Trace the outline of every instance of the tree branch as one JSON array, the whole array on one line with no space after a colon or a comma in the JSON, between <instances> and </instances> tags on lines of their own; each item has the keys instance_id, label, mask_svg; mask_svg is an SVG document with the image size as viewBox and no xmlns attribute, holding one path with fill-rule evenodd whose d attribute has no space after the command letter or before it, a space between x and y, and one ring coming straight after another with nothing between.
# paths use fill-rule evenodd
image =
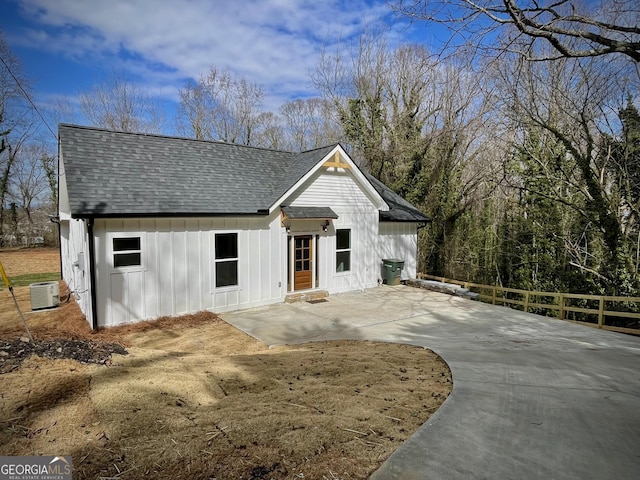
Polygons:
<instances>
[{"instance_id":1,"label":"tree branch","mask_svg":"<svg viewBox=\"0 0 640 480\"><path fill-rule=\"evenodd\" d=\"M450 27L456 36L460 36L475 48L489 48L500 51L507 48L504 43L496 42L492 34L496 26L503 30L511 25L532 42L538 39L544 39L558 52L560 57L574 58L593 57L618 53L626 56L636 62L640 62L640 32L638 11L633 1L602 2L598 10L588 12L585 5L582 11L576 11L575 3L563 0L547 5L535 1L531 7L516 0L495 1L491 0L423 0L410 2L398 0L392 7L399 13L412 19L444 24ZM527 49L518 52L527 57ZM451 47L447 40L445 49Z\"/></svg>"}]
</instances>

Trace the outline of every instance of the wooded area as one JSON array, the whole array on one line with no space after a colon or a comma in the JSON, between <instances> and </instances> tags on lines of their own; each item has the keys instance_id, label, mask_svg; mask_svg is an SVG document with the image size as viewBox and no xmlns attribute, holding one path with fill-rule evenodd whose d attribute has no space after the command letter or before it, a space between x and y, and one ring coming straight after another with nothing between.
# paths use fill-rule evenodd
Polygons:
<instances>
[{"instance_id":1,"label":"wooded area","mask_svg":"<svg viewBox=\"0 0 640 480\"><path fill-rule=\"evenodd\" d=\"M182 87L176 118L167 119L148 93L117 75L87 92L79 92L82 117L96 127L163 133L297 151L341 141L360 165L424 211L434 221L419 232L419 270L434 275L528 290L640 296L640 123L639 12L632 2L618 0L597 5L557 2L543 6L509 0L489 3L461 0L457 2L397 2L396 10L418 22L439 22L451 28L451 36L438 48L414 43L396 44L382 31L364 31L357 44L323 52L311 77L319 96L289 100L276 113L263 110L264 93L262 86L212 65L210 71ZM26 225L33 225L36 210L55 211L55 146L34 134L36 119L13 75L26 87L30 83L20 73L19 63L2 41L0 73L0 131L2 135L0 198L0 239L5 245ZM76 114L70 105L62 103L53 116L59 121L74 122Z\"/></svg>"}]
</instances>

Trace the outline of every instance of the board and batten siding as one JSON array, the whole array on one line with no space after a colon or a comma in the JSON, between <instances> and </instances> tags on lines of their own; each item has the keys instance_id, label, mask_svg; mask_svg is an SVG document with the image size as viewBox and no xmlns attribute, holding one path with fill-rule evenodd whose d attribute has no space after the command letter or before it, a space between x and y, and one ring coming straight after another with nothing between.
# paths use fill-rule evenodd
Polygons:
<instances>
[{"instance_id":1,"label":"board and batten siding","mask_svg":"<svg viewBox=\"0 0 640 480\"><path fill-rule=\"evenodd\" d=\"M98 326L110 326L165 316L173 316L205 310L220 312L262 305L282 301L286 292L286 242L283 237L279 216L275 214L268 217L236 218L214 218L100 219L95 221L97 303ZM215 233L238 233L238 286L215 288L214 243ZM141 266L113 267L113 238L140 237Z\"/></svg>"},{"instance_id":2,"label":"board and batten siding","mask_svg":"<svg viewBox=\"0 0 640 480\"><path fill-rule=\"evenodd\" d=\"M285 200L284 204L292 206L316 206L329 207L338 215L338 219L332 220L332 228L324 235L320 236L319 251L320 284L319 288L327 290L330 294L375 287L381 277L381 260L378 250L378 211L373 200L359 185L349 170L331 170L322 169L305 182L291 197ZM347 272L336 272L336 229L351 229L351 270Z\"/></svg>"},{"instance_id":3,"label":"board and batten siding","mask_svg":"<svg viewBox=\"0 0 640 480\"><path fill-rule=\"evenodd\" d=\"M73 293L77 303L82 312L88 319L92 317L90 265L87 224L85 220L71 219L66 218L60 222L60 239L62 278L65 280L69 289Z\"/></svg>"},{"instance_id":4,"label":"board and batten siding","mask_svg":"<svg viewBox=\"0 0 640 480\"><path fill-rule=\"evenodd\" d=\"M401 279L405 280L411 278L416 278L417 266L417 223L409 222L379 222L379 250L383 259L397 259L405 261L401 276Z\"/></svg>"}]
</instances>

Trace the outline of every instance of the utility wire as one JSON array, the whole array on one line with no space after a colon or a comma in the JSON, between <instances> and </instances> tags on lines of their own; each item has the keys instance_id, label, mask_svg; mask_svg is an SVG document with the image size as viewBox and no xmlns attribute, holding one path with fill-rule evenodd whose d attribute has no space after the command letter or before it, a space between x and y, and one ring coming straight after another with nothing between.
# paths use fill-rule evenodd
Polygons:
<instances>
[{"instance_id":1,"label":"utility wire","mask_svg":"<svg viewBox=\"0 0 640 480\"><path fill-rule=\"evenodd\" d=\"M4 66L7 70L16 83L18 87L33 108L41 119L47 128L51 133L57 142L57 135L49 125L42 114L37 107L27 92L23 87L18 79L11 70L1 55L0 57L0 61Z\"/></svg>"}]
</instances>

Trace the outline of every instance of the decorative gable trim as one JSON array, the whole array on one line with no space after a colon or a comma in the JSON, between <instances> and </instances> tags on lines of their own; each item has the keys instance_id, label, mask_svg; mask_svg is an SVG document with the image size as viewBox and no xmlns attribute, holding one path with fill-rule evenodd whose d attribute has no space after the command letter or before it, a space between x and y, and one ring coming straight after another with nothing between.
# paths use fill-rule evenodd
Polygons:
<instances>
[{"instance_id":1,"label":"decorative gable trim","mask_svg":"<svg viewBox=\"0 0 640 480\"><path fill-rule=\"evenodd\" d=\"M343 161L338 151L336 151L331 159L324 162L322 166L326 168L331 168L342 169L346 170L352 168L347 162Z\"/></svg>"}]
</instances>

